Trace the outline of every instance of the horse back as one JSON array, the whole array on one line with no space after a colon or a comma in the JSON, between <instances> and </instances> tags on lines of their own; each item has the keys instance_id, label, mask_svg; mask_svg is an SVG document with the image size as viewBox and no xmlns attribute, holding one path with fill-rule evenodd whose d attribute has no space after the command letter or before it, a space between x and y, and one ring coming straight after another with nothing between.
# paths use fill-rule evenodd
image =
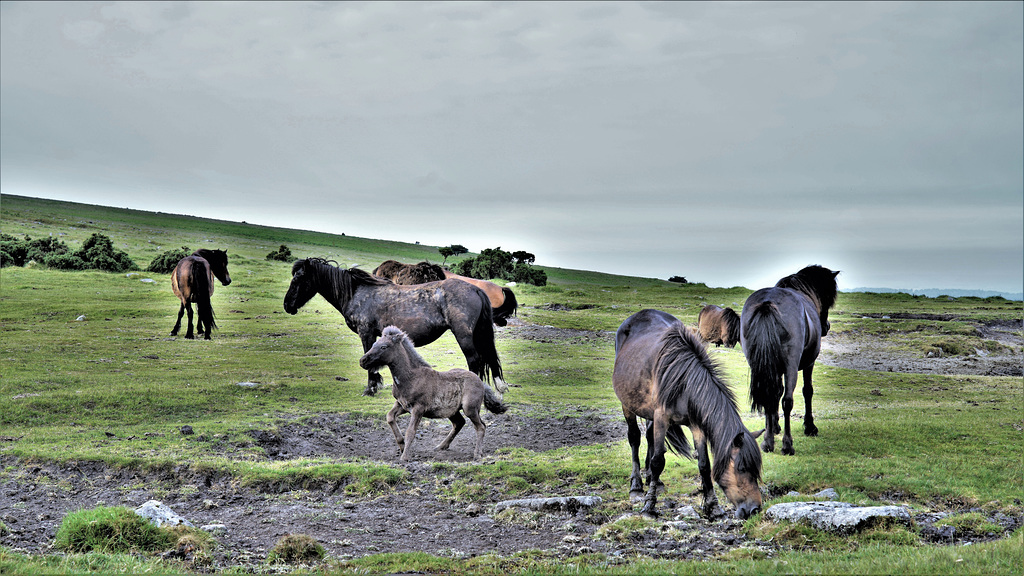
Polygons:
<instances>
[{"instance_id":1,"label":"horse back","mask_svg":"<svg viewBox=\"0 0 1024 576\"><path fill-rule=\"evenodd\" d=\"M208 298L213 296L213 274L209 263L206 259L192 254L180 260L173 271L171 280L173 292L181 299L183 304L194 301L200 294L207 293Z\"/></svg>"},{"instance_id":2,"label":"horse back","mask_svg":"<svg viewBox=\"0 0 1024 576\"><path fill-rule=\"evenodd\" d=\"M616 332L615 348L616 352L613 373L613 387L624 408L644 418L652 418L656 403L654 375L659 356L661 340L665 333L682 322L663 311L646 309L639 312L626 319Z\"/></svg>"},{"instance_id":3,"label":"horse back","mask_svg":"<svg viewBox=\"0 0 1024 576\"><path fill-rule=\"evenodd\" d=\"M788 356L794 358L799 357L800 370L804 368L816 359L820 350L821 329L817 309L809 297L799 291L787 288L771 287L756 291L745 301L741 317L741 341L746 349L746 335L749 331L755 312L764 305L772 306L777 312L778 318L788 337Z\"/></svg>"}]
</instances>

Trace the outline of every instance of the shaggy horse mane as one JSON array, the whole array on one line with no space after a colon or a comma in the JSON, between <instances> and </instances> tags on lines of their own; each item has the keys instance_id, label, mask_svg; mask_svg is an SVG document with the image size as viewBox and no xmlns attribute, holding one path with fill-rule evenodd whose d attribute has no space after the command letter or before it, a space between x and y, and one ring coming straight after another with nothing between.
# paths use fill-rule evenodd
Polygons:
<instances>
[{"instance_id":1,"label":"shaggy horse mane","mask_svg":"<svg viewBox=\"0 0 1024 576\"><path fill-rule=\"evenodd\" d=\"M807 295L820 313L824 310L830 309L834 306L837 294L837 285L834 277L838 273L818 265L812 265L804 268L795 274L782 278L776 283L776 287L793 289Z\"/></svg>"}]
</instances>

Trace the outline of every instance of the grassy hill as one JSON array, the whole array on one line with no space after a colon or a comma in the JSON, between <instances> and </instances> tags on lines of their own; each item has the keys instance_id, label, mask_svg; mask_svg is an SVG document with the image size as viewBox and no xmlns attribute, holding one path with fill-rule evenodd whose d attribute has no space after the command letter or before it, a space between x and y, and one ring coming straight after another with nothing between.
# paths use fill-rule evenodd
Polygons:
<instances>
[{"instance_id":1,"label":"grassy hill","mask_svg":"<svg viewBox=\"0 0 1024 576\"><path fill-rule=\"evenodd\" d=\"M209 342L168 338L179 305L164 277L8 267L0 271L0 432L1 481L35 462L89 462L141 471L188 469L214 471L244 486L302 486L312 478L354 485L353 498L402 488L404 472L387 457L355 466L325 458L271 462L245 432L319 415L341 413L380 421L392 402L387 392L372 398L360 396L366 373L357 366L362 347L339 315L318 296L294 317L283 312L282 300L290 279L290 263L265 260L266 254L286 243L295 257L320 256L368 269L389 258L405 261L440 260L435 247L5 195L0 200L0 228L4 234L57 237L74 247L96 231L108 235L143 268L161 252L182 246L227 249L233 284L215 287L214 304L220 329ZM821 366L815 371L817 438L796 437L797 457L765 454L764 480L774 491L811 493L827 485L858 501L897 500L913 507L933 507L945 502L1020 513L1023 484L1020 378L884 373ZM546 267L550 285L515 287L525 327L546 327L556 336L534 339L517 336L514 327L500 333L497 344L512 389L505 397L514 410L530 418L585 413L615 418L621 412L609 382L615 353L607 333L640 308L660 308L693 325L700 307L709 303L740 308L750 291ZM997 298L932 299L901 294L840 294L832 319L834 332L874 332L911 346L942 338L966 349L984 345L972 326L978 322L1021 322L1021 304ZM539 455L525 450L498 451L488 463L460 463L451 467L470 502L491 497L478 484L499 487L503 498L548 492L554 486L589 484L610 502L623 502L629 468L624 440ZM859 542L829 553L835 542L809 539L784 557L793 570L754 556L725 558L711 571L762 572L926 570L933 564L966 572L1003 572L1023 557L1018 547L978 548L971 566L960 566L934 546L918 551L916 541ZM761 418L746 411L747 365L739 348L714 352L738 398L746 425L761 428ZM420 350L428 362L445 369L463 365L453 338L447 336ZM696 465L681 460L668 471L666 483L682 491L694 481ZM880 324L879 315L914 315L916 325ZM175 432L186 425L202 431L203 443ZM701 571L682 563L659 565L658 570ZM13 554L0 547L0 568ZM550 476L530 472L551 466Z\"/></svg>"}]
</instances>

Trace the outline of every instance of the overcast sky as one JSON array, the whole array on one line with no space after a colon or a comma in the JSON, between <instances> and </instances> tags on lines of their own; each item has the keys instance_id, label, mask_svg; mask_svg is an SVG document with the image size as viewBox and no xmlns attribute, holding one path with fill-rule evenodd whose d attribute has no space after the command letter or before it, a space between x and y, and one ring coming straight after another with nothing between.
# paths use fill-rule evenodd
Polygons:
<instances>
[{"instance_id":1,"label":"overcast sky","mask_svg":"<svg viewBox=\"0 0 1024 576\"><path fill-rule=\"evenodd\" d=\"M545 265L663 278L678 275L714 286L762 287L812 262L842 271L839 287L976 288L1021 292L1024 278L1024 2L786 3L186 3L2 2L0 42L1 192L438 245L527 250Z\"/></svg>"}]
</instances>

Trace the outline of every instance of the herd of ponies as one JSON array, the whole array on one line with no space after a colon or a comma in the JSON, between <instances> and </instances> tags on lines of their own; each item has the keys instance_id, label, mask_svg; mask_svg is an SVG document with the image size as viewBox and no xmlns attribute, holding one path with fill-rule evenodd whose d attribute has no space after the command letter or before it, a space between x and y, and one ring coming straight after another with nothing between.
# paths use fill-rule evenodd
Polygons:
<instances>
[{"instance_id":1,"label":"herd of ponies","mask_svg":"<svg viewBox=\"0 0 1024 576\"><path fill-rule=\"evenodd\" d=\"M697 460L705 515L713 515L718 504L712 483L717 483L742 520L761 509L761 451L773 452L777 433L782 433L782 455L794 455L790 418L798 372L803 372L804 434L817 435L812 412L812 374L822 338L829 330L828 312L835 305L838 272L813 264L749 295L739 316L732 309L708 305L699 314L696 332L670 314L654 309L644 309L625 319L615 334L614 390L621 403L631 453L630 498L643 501L642 514L655 516L666 450ZM382 385L380 370L387 366L392 375L395 404L385 417L395 437L402 461L409 461L417 427L422 418L448 418L453 428L435 450L446 450L469 418L477 433L473 459L481 459L486 426L480 416L482 407L498 415L508 410L501 397L508 389L496 348L494 325L505 326L518 305L512 290L486 281L459 276L430 263L404 264L389 259L371 273L321 258L296 260L282 306L292 315L318 294L336 308L361 340L364 353L358 364L369 373L364 395L374 395ZM171 336L178 333L183 315L187 313L186 339L200 335L209 340L216 325L211 304L215 278L226 286L231 282L225 250L199 250L179 262L172 274L172 289L181 304ZM751 370L750 393L752 407L765 415L765 429L752 434L741 421L736 399L706 350L707 343L732 347L739 341ZM450 330L466 358L468 369L434 370L414 349L436 340ZM412 418L402 434L395 418L408 412ZM638 457L641 438L646 437L648 447L643 468ZM198 320L194 327L192 303L198 308ZM693 448L682 429L690 428ZM780 403L784 422L780 428Z\"/></svg>"}]
</instances>

